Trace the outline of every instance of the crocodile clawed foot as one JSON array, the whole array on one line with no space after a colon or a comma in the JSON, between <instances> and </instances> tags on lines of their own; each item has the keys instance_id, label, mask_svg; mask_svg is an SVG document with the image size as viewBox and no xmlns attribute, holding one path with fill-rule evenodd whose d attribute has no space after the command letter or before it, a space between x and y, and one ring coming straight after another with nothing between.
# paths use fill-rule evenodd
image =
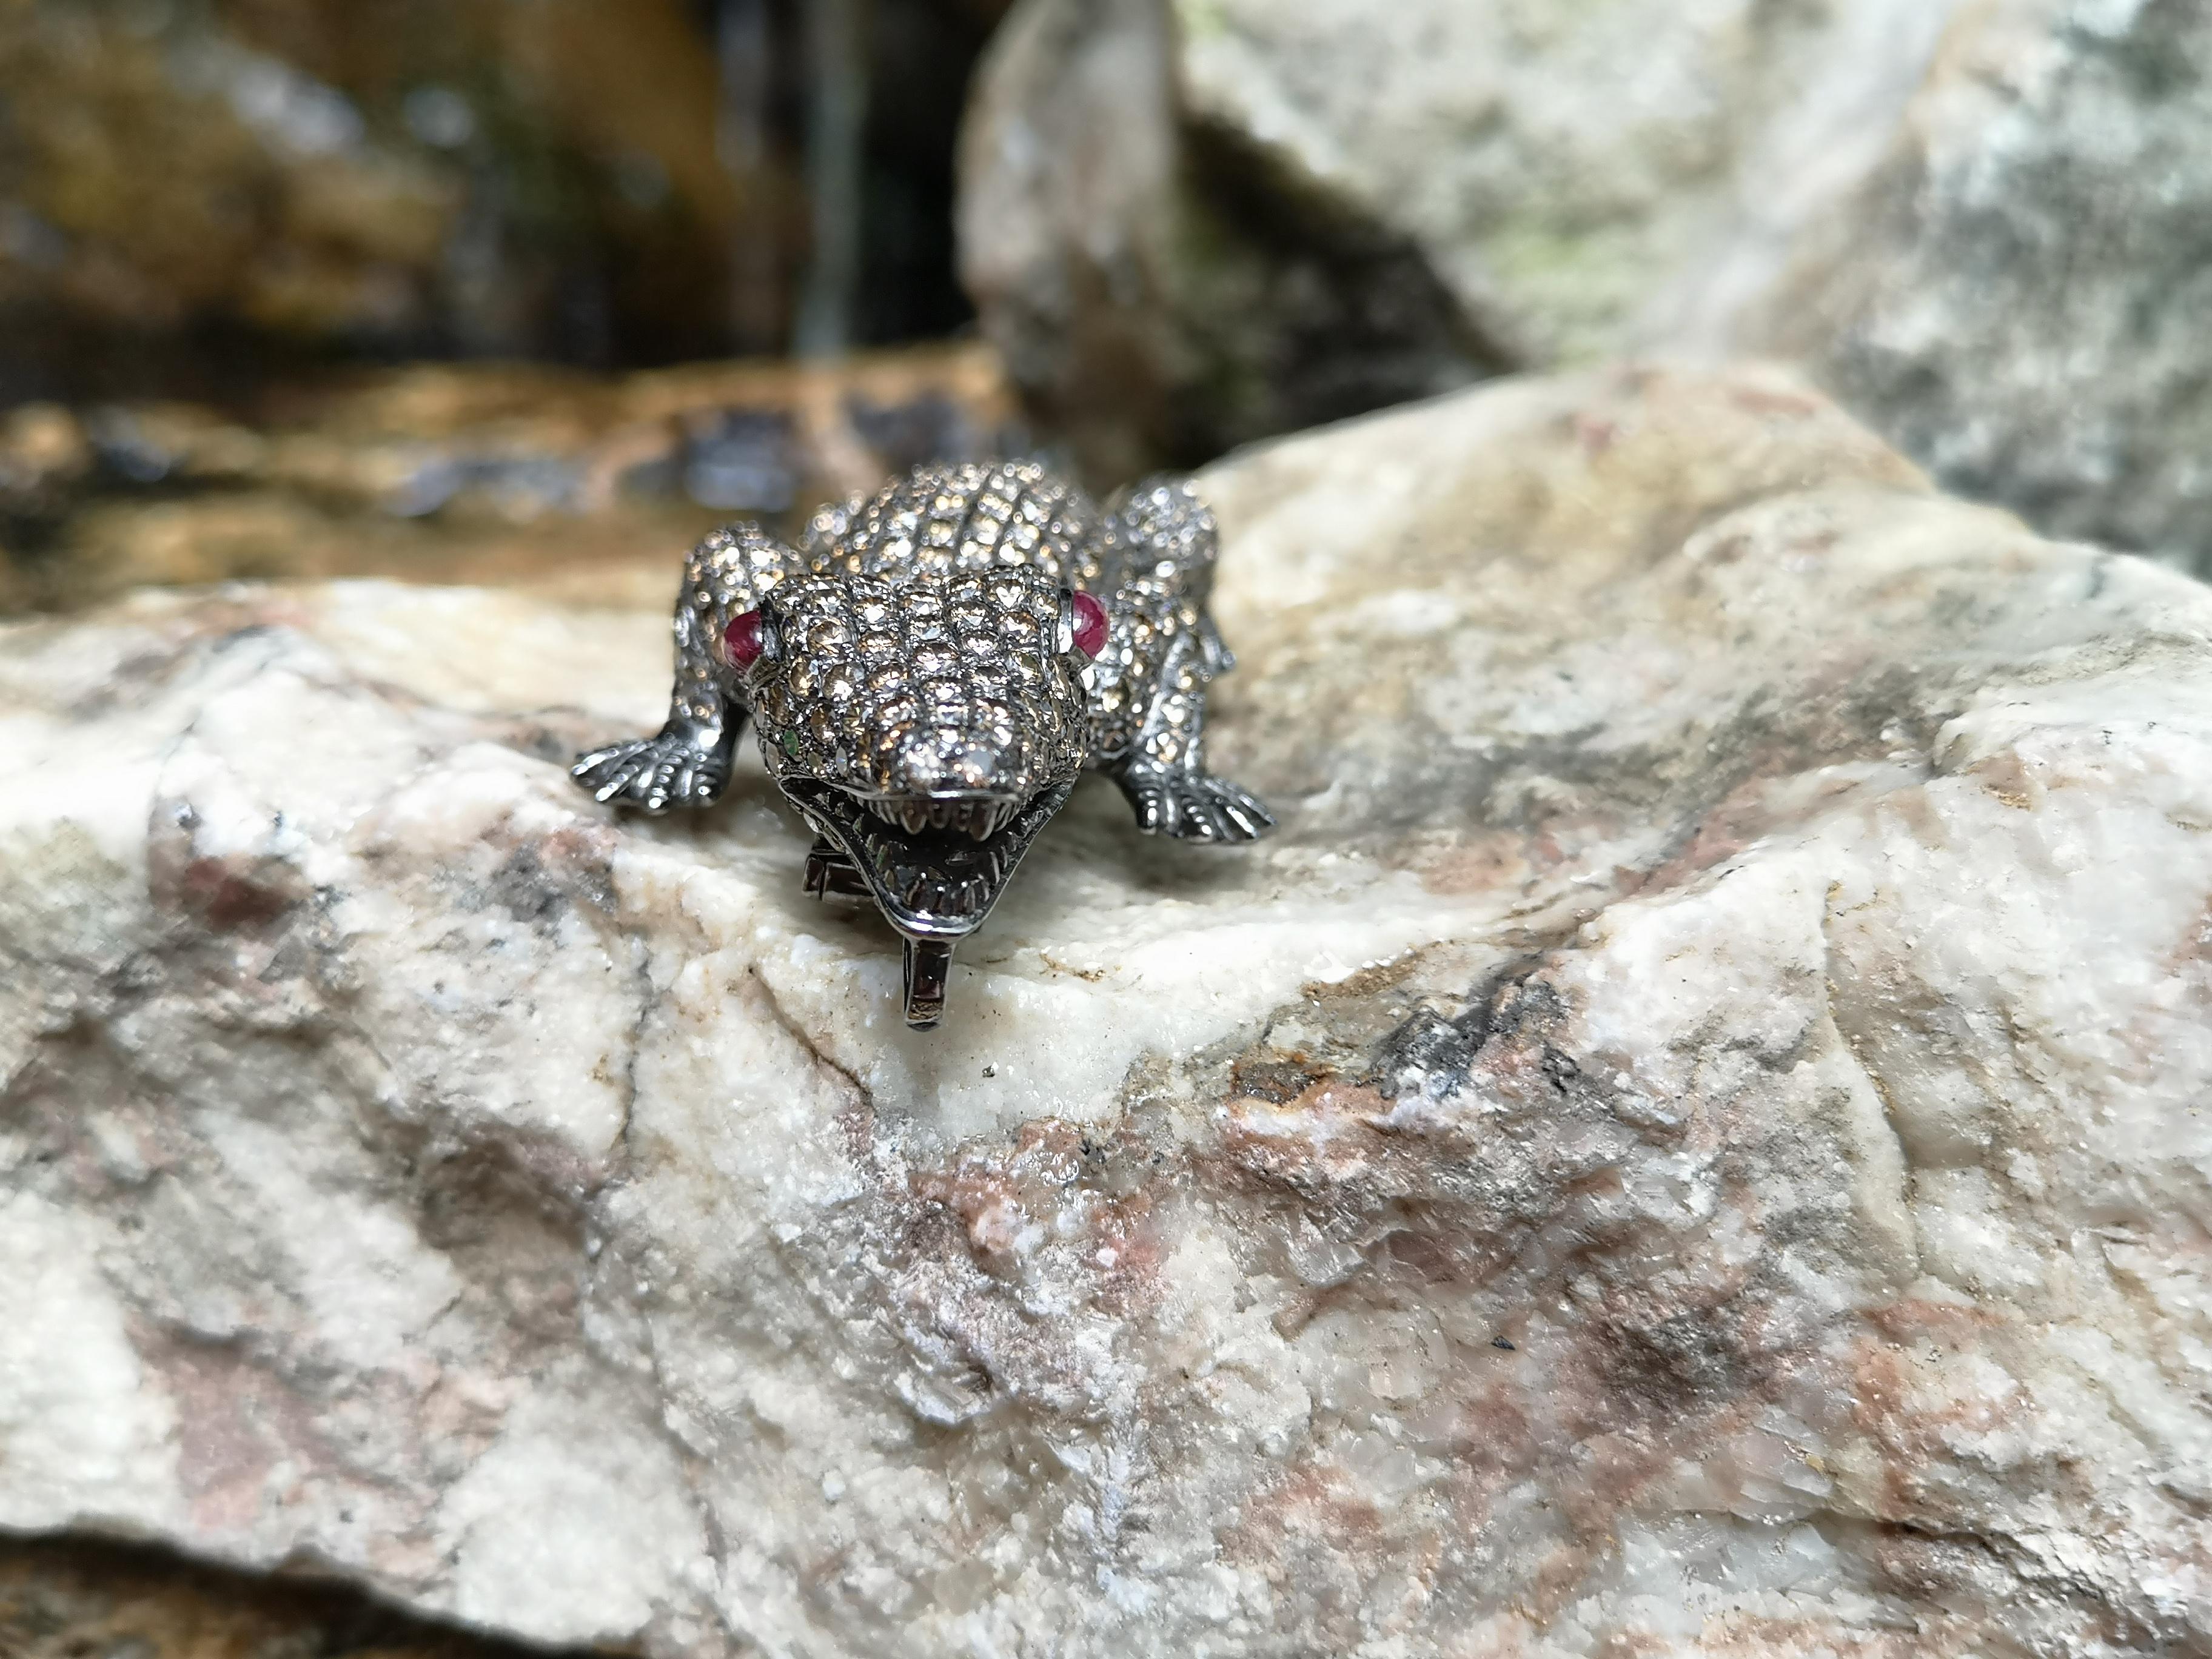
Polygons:
<instances>
[{"instance_id":1,"label":"crocodile clawed foot","mask_svg":"<svg viewBox=\"0 0 2212 1659\"><path fill-rule=\"evenodd\" d=\"M579 756L570 774L598 800L659 814L673 806L705 806L719 798L728 780L728 751L715 734L665 728L654 737L623 742Z\"/></svg>"},{"instance_id":2,"label":"crocodile clawed foot","mask_svg":"<svg viewBox=\"0 0 2212 1659\"><path fill-rule=\"evenodd\" d=\"M1275 817L1253 794L1231 781L1202 773L1137 762L1124 768L1117 778L1144 832L1203 842L1231 843L1259 840L1275 828Z\"/></svg>"}]
</instances>

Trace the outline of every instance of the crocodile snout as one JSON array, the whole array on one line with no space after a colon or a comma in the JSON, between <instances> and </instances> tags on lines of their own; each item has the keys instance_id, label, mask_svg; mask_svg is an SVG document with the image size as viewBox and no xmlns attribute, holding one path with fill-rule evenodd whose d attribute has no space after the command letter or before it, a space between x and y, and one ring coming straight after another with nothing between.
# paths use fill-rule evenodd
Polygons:
<instances>
[{"instance_id":1,"label":"crocodile snout","mask_svg":"<svg viewBox=\"0 0 2212 1659\"><path fill-rule=\"evenodd\" d=\"M887 761L883 794L929 799L969 798L1016 800L1033 793L1041 781L1030 747L1018 732L975 722L960 726L926 727L906 733Z\"/></svg>"}]
</instances>

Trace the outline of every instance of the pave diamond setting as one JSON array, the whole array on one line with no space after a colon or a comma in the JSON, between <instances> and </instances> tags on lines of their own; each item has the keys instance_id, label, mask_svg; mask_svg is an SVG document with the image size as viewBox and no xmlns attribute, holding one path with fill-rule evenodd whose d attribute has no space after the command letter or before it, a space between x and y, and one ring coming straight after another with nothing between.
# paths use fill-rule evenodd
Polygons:
<instances>
[{"instance_id":1,"label":"pave diamond setting","mask_svg":"<svg viewBox=\"0 0 2212 1659\"><path fill-rule=\"evenodd\" d=\"M1081 492L1030 462L923 467L875 493L821 509L795 550L746 523L711 532L693 552L675 613L678 670L668 720L659 732L584 754L572 770L597 799L653 811L710 804L726 785L737 737L751 719L769 774L817 833L805 878L810 893L868 897L905 939L906 1018L925 1027L941 1015L955 942L986 921L1022 857L1088 767L1115 778L1146 832L1215 843L1252 840L1274 822L1250 793L1202 769L1205 685L1232 663L1205 611L1216 550L1213 519L1186 480L1153 479L1100 513Z\"/></svg>"}]
</instances>

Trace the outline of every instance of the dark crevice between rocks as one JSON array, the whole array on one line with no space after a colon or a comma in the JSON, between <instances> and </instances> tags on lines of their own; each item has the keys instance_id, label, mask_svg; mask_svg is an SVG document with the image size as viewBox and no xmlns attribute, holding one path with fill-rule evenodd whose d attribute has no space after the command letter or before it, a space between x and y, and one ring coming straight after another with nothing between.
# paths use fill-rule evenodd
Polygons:
<instances>
[{"instance_id":1,"label":"dark crevice between rocks","mask_svg":"<svg viewBox=\"0 0 2212 1659\"><path fill-rule=\"evenodd\" d=\"M327 1579L257 1574L211 1565L149 1547L78 1536L0 1540L0 1654L9 1659L544 1659L549 1650L469 1631L399 1610L351 1586Z\"/></svg>"},{"instance_id":2,"label":"dark crevice between rocks","mask_svg":"<svg viewBox=\"0 0 2212 1659\"><path fill-rule=\"evenodd\" d=\"M1260 141L1179 95L1173 34L1183 19L1163 0L1060 3L1023 8L994 48L970 118L963 256L989 334L1017 382L1089 486L1103 490L1159 467L1194 468L1239 445L1423 398L1527 366L1521 353L1456 293L1416 237L1304 167L1288 148Z\"/></svg>"},{"instance_id":3,"label":"dark crevice between rocks","mask_svg":"<svg viewBox=\"0 0 2212 1659\"><path fill-rule=\"evenodd\" d=\"M1163 459L1195 466L1235 445L1419 398L1525 367L1504 344L1483 332L1415 242L1291 173L1243 135L1218 123L1187 118L1181 143L1187 280L1203 291L1182 296L1188 315L1246 318L1246 325L1196 343L1201 364L1195 397L1168 399Z\"/></svg>"}]
</instances>

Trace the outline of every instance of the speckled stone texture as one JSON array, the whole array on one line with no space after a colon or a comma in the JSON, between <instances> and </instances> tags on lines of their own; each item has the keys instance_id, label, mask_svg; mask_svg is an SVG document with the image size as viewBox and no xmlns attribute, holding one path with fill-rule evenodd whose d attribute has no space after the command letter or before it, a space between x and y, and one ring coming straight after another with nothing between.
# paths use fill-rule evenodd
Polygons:
<instances>
[{"instance_id":1,"label":"speckled stone texture","mask_svg":"<svg viewBox=\"0 0 2212 1659\"><path fill-rule=\"evenodd\" d=\"M1109 474L1164 454L1178 459L1507 368L1556 367L1640 350L1785 353L1954 490L2012 506L2048 533L2083 536L2212 568L2211 267L2202 228L2212 210L2212 9L2193 0L1633 0L1577 6L1522 0L1022 0L977 81L963 155L963 262L987 327L1029 392Z\"/></svg>"},{"instance_id":2,"label":"speckled stone texture","mask_svg":"<svg viewBox=\"0 0 2212 1659\"><path fill-rule=\"evenodd\" d=\"M526 1638L690 1656L2123 1655L2212 1650L2209 1073L2212 1074L2212 594L2131 558L2040 542L2001 513L1958 504L1788 376L1751 368L1515 383L1252 453L1201 479L1224 529L1218 613L1243 660L1223 687L1215 755L1284 809L1278 838L1236 853L1144 841L1103 785L1082 789L963 959L946 1024L910 1034L896 1015L897 943L872 916L801 896L805 840L752 763L711 817L618 823L568 786L565 755L651 718L666 680L665 615L374 584L166 598L1 631L0 1527L137 1534L245 1567L315 1564L416 1608Z\"/></svg>"},{"instance_id":3,"label":"speckled stone texture","mask_svg":"<svg viewBox=\"0 0 2212 1659\"><path fill-rule=\"evenodd\" d=\"M1811 226L1771 293L1746 317L1736 337L1802 355L1828 386L1956 490L2005 501L2049 532L2157 551L2212 575L2212 346L2203 320L2212 310L2212 270L2203 233L2212 206L2212 9L2188 0L2009 0L1969 9L1971 26L1956 27L1878 167L1843 210Z\"/></svg>"}]
</instances>

